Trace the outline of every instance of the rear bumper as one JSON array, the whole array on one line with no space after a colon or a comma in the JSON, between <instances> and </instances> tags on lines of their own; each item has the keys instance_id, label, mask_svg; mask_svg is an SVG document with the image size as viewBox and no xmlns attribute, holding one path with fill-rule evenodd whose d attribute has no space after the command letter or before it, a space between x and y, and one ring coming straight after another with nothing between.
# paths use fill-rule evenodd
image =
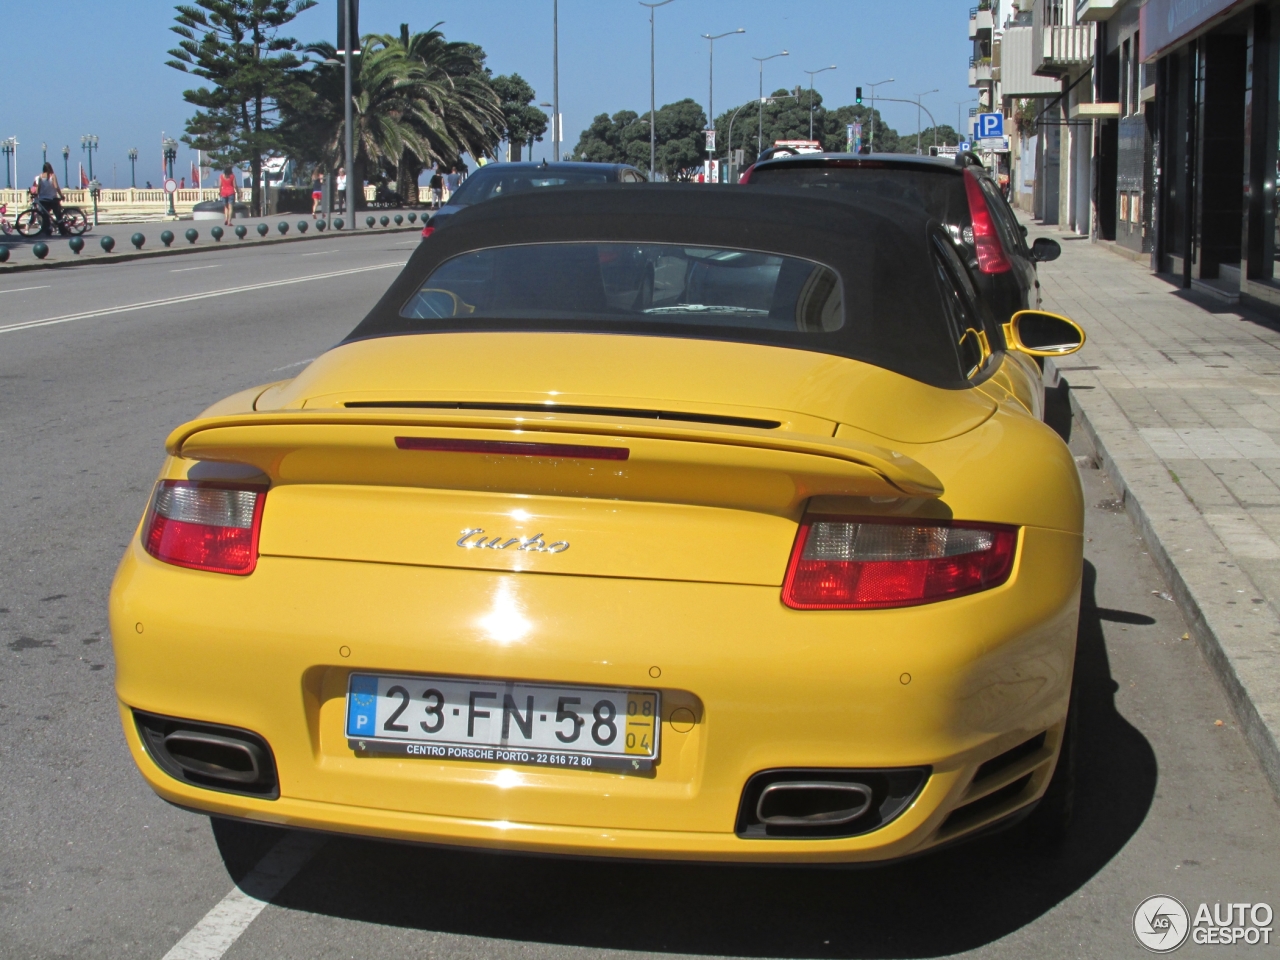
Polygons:
<instances>
[{"instance_id":1,"label":"rear bumper","mask_svg":"<svg viewBox=\"0 0 1280 960\"><path fill-rule=\"evenodd\" d=\"M782 607L777 588L522 574L264 557L252 577L234 578L169 567L130 547L112 588L111 617L123 728L138 768L158 795L182 807L273 824L383 838L558 854L731 861L850 862L896 859L980 829L1036 801L1051 777L1070 688L1080 577L1080 537L1028 527L1011 581L996 590L941 603L895 611L801 612ZM352 670L434 674L657 688L663 693L662 758L650 776L354 755L343 733L346 681ZM926 765L932 771L915 801L897 818L868 834L834 839L744 839L733 832L743 787L754 772L784 767L879 768ZM141 743L132 715L136 710L253 730L271 744L279 774L280 796L274 800L224 793L179 781L158 767ZM977 784L972 781L981 764L1044 732L1044 746ZM695 722L672 726L676 709L689 710Z\"/></svg>"}]
</instances>

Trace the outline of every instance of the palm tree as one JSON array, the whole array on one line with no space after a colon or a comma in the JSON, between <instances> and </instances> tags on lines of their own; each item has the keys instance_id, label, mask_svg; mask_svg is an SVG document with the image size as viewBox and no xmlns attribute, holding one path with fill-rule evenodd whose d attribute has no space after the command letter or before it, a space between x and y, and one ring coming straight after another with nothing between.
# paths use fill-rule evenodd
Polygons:
<instances>
[{"instance_id":1,"label":"palm tree","mask_svg":"<svg viewBox=\"0 0 1280 960\"><path fill-rule=\"evenodd\" d=\"M360 184L366 177L395 174L405 201L416 202L417 177L428 164L456 164L464 152L476 157L491 154L501 137L502 115L499 101L483 73L484 52L474 44L447 41L436 29L410 36L406 27L399 36L369 35L364 38L362 55L353 59L354 169L350 172ZM284 131L295 153L335 168L342 160L344 150L343 83L342 69L332 44L317 43L306 50L320 61L309 75L312 97L289 112Z\"/></svg>"}]
</instances>

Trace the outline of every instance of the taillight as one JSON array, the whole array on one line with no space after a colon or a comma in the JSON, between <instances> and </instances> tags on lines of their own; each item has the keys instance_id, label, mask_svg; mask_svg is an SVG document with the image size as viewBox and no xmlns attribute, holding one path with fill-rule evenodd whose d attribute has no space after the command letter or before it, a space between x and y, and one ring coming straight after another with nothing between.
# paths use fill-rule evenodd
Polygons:
<instances>
[{"instance_id":1,"label":"taillight","mask_svg":"<svg viewBox=\"0 0 1280 960\"><path fill-rule=\"evenodd\" d=\"M266 491L264 486L216 482L165 480L157 484L143 530L143 544L148 553L164 562L201 570L240 575L250 574L256 566L258 538Z\"/></svg>"},{"instance_id":2,"label":"taillight","mask_svg":"<svg viewBox=\"0 0 1280 960\"><path fill-rule=\"evenodd\" d=\"M1011 264L1002 247L987 202L980 185L972 171L965 171L963 175L972 225L973 237L979 269L982 273L989 274L1003 273L1011 270Z\"/></svg>"},{"instance_id":3,"label":"taillight","mask_svg":"<svg viewBox=\"0 0 1280 960\"><path fill-rule=\"evenodd\" d=\"M783 603L795 609L867 609L910 606L943 600L995 587L1006 581L1012 569L1018 535L1015 527L825 516L805 516L798 533L782 590Z\"/></svg>"},{"instance_id":4,"label":"taillight","mask_svg":"<svg viewBox=\"0 0 1280 960\"><path fill-rule=\"evenodd\" d=\"M433 233L435 229L434 227L428 225L423 228L421 235L423 239L430 237Z\"/></svg>"}]
</instances>

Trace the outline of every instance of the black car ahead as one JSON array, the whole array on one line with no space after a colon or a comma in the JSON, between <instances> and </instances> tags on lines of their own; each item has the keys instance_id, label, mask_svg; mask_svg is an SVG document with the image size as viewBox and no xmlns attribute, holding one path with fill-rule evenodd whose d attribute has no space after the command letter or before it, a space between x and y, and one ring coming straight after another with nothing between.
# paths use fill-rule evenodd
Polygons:
<instances>
[{"instance_id":1,"label":"black car ahead","mask_svg":"<svg viewBox=\"0 0 1280 960\"><path fill-rule=\"evenodd\" d=\"M467 206L499 197L514 195L543 188L571 185L576 186L617 182L626 183L643 183L646 178L641 171L631 165L582 162L543 162L539 163L525 162L493 163L476 169L453 193L446 204L432 215L423 229L422 237L428 237L455 213Z\"/></svg>"},{"instance_id":2,"label":"black car ahead","mask_svg":"<svg viewBox=\"0 0 1280 960\"><path fill-rule=\"evenodd\" d=\"M744 173L741 182L751 186L770 186L824 190L851 197L871 196L908 203L926 210L944 225L959 250L965 253L981 297L989 304L997 329L987 331L998 346L1003 346L998 325L1007 322L1017 310L1038 308L1041 302L1035 264L1056 259L1062 250L1054 240L1041 238L1028 248L1023 230L990 174L973 154L961 154L954 159L910 155L821 153L774 157L760 162Z\"/></svg>"}]
</instances>

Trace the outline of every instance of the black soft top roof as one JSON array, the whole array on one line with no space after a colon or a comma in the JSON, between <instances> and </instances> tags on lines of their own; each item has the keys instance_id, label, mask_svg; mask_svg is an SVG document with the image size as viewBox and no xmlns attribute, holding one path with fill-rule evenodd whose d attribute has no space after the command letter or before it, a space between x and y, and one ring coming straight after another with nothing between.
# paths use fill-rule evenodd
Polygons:
<instances>
[{"instance_id":1,"label":"black soft top roof","mask_svg":"<svg viewBox=\"0 0 1280 960\"><path fill-rule=\"evenodd\" d=\"M521 331L590 332L727 340L803 349L861 360L937 386L955 388L969 385L961 369L936 271L933 244L947 241L937 222L916 207L872 198L836 203L803 190L678 184L622 184L560 188L487 201L464 208L419 246L389 290L344 342L380 336L442 332ZM645 322L602 322L453 318L430 320L402 317L399 311L439 265L460 254L498 246L576 241L645 243L744 249L806 259L830 266L842 277L846 321L840 330L822 334L760 329L683 326Z\"/></svg>"}]
</instances>

